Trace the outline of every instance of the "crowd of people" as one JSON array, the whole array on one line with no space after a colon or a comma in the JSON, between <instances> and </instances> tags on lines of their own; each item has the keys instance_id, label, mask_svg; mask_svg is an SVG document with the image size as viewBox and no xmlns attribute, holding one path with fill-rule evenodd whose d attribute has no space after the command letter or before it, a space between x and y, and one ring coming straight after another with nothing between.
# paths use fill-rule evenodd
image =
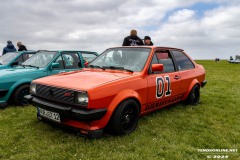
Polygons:
<instances>
[{"instance_id":1,"label":"crowd of people","mask_svg":"<svg viewBox=\"0 0 240 160\"><path fill-rule=\"evenodd\" d=\"M140 45L152 46L153 44L150 37L149 36L145 36L143 40L137 36L137 30L134 29L130 31L130 35L124 38L124 40L122 46L142 46ZM23 42L18 41L17 43L18 49L17 51L15 47L12 42L12 41L8 40L10 41L7 41L7 43L6 47L4 47L2 54L3 55L7 53L8 52L21 51L25 51L27 50L26 46L21 43Z\"/></svg>"}]
</instances>

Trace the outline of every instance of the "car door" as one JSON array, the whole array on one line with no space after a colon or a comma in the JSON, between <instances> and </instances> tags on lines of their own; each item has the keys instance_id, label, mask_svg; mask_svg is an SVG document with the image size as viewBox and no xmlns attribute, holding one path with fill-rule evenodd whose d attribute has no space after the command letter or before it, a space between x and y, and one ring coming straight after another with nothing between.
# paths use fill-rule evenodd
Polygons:
<instances>
[{"instance_id":1,"label":"car door","mask_svg":"<svg viewBox=\"0 0 240 160\"><path fill-rule=\"evenodd\" d=\"M175 67L174 62L170 53L168 50L156 50L154 54L150 67L153 64L163 64L164 68L164 70L162 71L152 72L150 68L148 78L147 76L148 84L148 96L146 108L146 111L154 110L165 106L180 100L181 96L180 91L181 82L181 78L178 72Z\"/></svg>"},{"instance_id":2,"label":"car door","mask_svg":"<svg viewBox=\"0 0 240 160\"><path fill-rule=\"evenodd\" d=\"M55 74L71 71L76 70L78 70L83 67L82 66L78 53L79 52L62 52L62 54L52 63L59 63L59 67L57 68L52 68L52 70L50 70L48 74L50 75Z\"/></svg>"}]
</instances>

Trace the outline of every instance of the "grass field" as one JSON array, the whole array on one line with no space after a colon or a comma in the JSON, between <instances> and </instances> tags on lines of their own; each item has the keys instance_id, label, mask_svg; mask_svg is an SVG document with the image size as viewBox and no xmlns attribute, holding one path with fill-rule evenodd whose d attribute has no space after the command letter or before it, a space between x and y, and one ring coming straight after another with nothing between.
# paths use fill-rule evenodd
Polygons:
<instances>
[{"instance_id":1,"label":"grass field","mask_svg":"<svg viewBox=\"0 0 240 160\"><path fill-rule=\"evenodd\" d=\"M228 159L240 160L240 153L219 154L205 153L199 153L197 149L240 149L240 64L230 64L226 61L221 61L217 63L213 61L196 61L205 67L207 76L208 83L201 91L201 97L200 104L194 107L181 104L166 108L144 117L141 117L138 127L132 134L122 137L118 137L109 135L97 140L91 140L71 134L42 122L38 122L36 116L36 110L33 106L21 107L10 107L0 111L0 159L39 160L37 159L48 160L69 160L108 159L134 159L141 160L152 159L181 160L208 159L207 156L213 156L209 159L215 159L214 155L228 156Z\"/></svg>"}]
</instances>

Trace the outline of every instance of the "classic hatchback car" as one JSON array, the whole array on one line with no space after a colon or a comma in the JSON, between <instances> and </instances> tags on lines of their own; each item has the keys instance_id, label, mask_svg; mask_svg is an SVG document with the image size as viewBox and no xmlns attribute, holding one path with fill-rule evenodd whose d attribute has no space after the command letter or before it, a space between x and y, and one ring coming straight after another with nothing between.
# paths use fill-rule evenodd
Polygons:
<instances>
[{"instance_id":1,"label":"classic hatchback car","mask_svg":"<svg viewBox=\"0 0 240 160\"><path fill-rule=\"evenodd\" d=\"M200 94L200 88L206 84L204 68L192 60L182 49L150 46L142 47L121 47L108 49L88 65L88 68L73 73L65 74L60 74L53 76L35 80L31 83L30 90L31 95L25 97L37 107L37 113L38 119L62 125L79 129L80 133L87 135L91 138L101 137L103 130L107 125L116 135L122 135L130 133L135 129L138 123L139 116L149 113L166 106L182 101L187 101L192 105L198 105Z\"/></svg>"},{"instance_id":2,"label":"classic hatchback car","mask_svg":"<svg viewBox=\"0 0 240 160\"><path fill-rule=\"evenodd\" d=\"M88 57L93 57L93 58L97 57L97 52L79 51L39 51L27 60L23 63L17 67L6 69L1 70L0 75L0 108L4 108L8 106L8 102L13 102L17 105L24 105L28 103L24 98L25 95L29 94L29 86L32 80L43 77L51 75L69 71L78 70L84 67L84 62L90 58Z\"/></svg>"},{"instance_id":3,"label":"classic hatchback car","mask_svg":"<svg viewBox=\"0 0 240 160\"><path fill-rule=\"evenodd\" d=\"M12 68L13 67L18 66L16 65L20 64L25 61L29 58L38 51L21 51L19 52L9 52L0 57L0 69Z\"/></svg>"}]
</instances>

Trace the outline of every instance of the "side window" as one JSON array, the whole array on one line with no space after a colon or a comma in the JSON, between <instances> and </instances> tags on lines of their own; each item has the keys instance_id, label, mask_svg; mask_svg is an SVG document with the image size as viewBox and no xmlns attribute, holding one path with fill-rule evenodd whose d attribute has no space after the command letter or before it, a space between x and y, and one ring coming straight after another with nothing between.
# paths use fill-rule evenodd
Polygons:
<instances>
[{"instance_id":1,"label":"side window","mask_svg":"<svg viewBox=\"0 0 240 160\"><path fill-rule=\"evenodd\" d=\"M186 70L195 68L194 64L192 62L183 52L177 51L172 51L173 54L175 58L178 69L179 70Z\"/></svg>"},{"instance_id":2,"label":"side window","mask_svg":"<svg viewBox=\"0 0 240 160\"><path fill-rule=\"evenodd\" d=\"M58 70L59 69L64 69L65 67L65 62L63 60L61 55L56 59L55 63L59 63L60 65L60 67L58 68L54 68Z\"/></svg>"},{"instance_id":3,"label":"side window","mask_svg":"<svg viewBox=\"0 0 240 160\"><path fill-rule=\"evenodd\" d=\"M62 54L63 60L63 61L65 64L65 68L68 69L72 69L79 68L81 67L81 63L79 58L78 53L64 53Z\"/></svg>"},{"instance_id":4,"label":"side window","mask_svg":"<svg viewBox=\"0 0 240 160\"><path fill-rule=\"evenodd\" d=\"M154 54L151 64L159 64L159 62L157 58L156 54Z\"/></svg>"},{"instance_id":5,"label":"side window","mask_svg":"<svg viewBox=\"0 0 240 160\"><path fill-rule=\"evenodd\" d=\"M165 51L156 51L156 53L155 53L153 58L151 64L163 64L163 68L165 69L161 72L154 72L154 74L164 73L175 72L175 69L172 58L169 52Z\"/></svg>"}]
</instances>

